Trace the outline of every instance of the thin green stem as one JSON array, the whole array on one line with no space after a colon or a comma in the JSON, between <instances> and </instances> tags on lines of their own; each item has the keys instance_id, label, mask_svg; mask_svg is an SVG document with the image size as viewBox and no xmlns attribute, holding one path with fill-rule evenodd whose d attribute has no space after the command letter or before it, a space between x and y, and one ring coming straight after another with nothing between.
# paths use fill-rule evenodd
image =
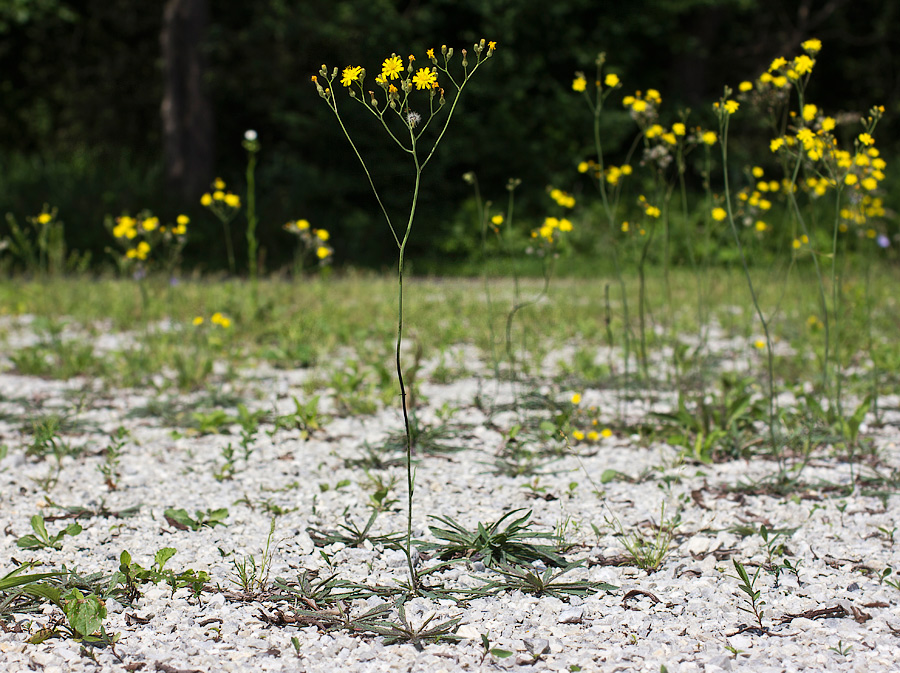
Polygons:
<instances>
[{"instance_id":1,"label":"thin green stem","mask_svg":"<svg viewBox=\"0 0 900 673\"><path fill-rule=\"evenodd\" d=\"M763 329L766 343L768 371L768 422L770 438L773 453L778 461L782 475L784 474L783 455L777 443L775 427L774 357L771 337L768 323L759 304L759 299L749 269L734 217L728 174L728 155L727 151L729 120L729 113L720 111L720 140L723 169L725 200L727 215L735 243L738 250L746 280L756 312Z\"/></svg>"}]
</instances>

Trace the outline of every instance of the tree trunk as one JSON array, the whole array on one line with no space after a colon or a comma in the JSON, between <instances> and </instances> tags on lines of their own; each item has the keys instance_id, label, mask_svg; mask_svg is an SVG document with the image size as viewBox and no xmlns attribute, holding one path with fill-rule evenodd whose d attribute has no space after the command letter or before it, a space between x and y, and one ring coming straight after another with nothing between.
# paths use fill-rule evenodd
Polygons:
<instances>
[{"instance_id":1,"label":"tree trunk","mask_svg":"<svg viewBox=\"0 0 900 673\"><path fill-rule=\"evenodd\" d=\"M166 174L170 187L186 200L194 201L207 189L212 178L213 164L213 111L204 86L205 61L203 53L203 43L209 19L208 0L166 0L163 11L163 20L160 38L163 78L163 98L161 106Z\"/></svg>"}]
</instances>

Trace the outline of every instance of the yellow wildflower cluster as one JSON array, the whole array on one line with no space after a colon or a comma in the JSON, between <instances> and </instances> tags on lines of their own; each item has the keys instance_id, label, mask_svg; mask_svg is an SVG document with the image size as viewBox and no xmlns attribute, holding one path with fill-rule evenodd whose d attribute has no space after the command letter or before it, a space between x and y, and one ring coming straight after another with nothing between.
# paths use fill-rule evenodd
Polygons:
<instances>
[{"instance_id":1,"label":"yellow wildflower cluster","mask_svg":"<svg viewBox=\"0 0 900 673\"><path fill-rule=\"evenodd\" d=\"M643 209L646 216L650 218L657 219L661 216L661 212L660 208L649 203L644 195L640 195L638 198L639 203Z\"/></svg>"},{"instance_id":2,"label":"yellow wildflower cluster","mask_svg":"<svg viewBox=\"0 0 900 673\"><path fill-rule=\"evenodd\" d=\"M573 231L573 226L570 220L564 218L546 217L543 224L538 229L531 231L531 237L543 239L549 244L553 244L558 240L560 233L567 233Z\"/></svg>"},{"instance_id":3,"label":"yellow wildflower cluster","mask_svg":"<svg viewBox=\"0 0 900 673\"><path fill-rule=\"evenodd\" d=\"M209 208L221 217L220 212L235 211L241 207L240 197L230 191L226 191L226 183L220 178L216 178L212 184L212 189L208 192L203 194L200 201L203 206Z\"/></svg>"},{"instance_id":4,"label":"yellow wildflower cluster","mask_svg":"<svg viewBox=\"0 0 900 673\"><path fill-rule=\"evenodd\" d=\"M800 155L815 168L817 175L806 180L804 186L817 196L823 195L828 188L837 186L838 182L843 186L865 194L877 190L885 175L887 164L874 144L872 131L883 113L883 107L874 107L867 118L863 120L865 130L855 138L853 151L841 149L833 132L837 121L832 117L822 116L815 105L805 105L800 116L802 125L786 135L773 139L770 143L771 152L787 152L796 157Z\"/></svg>"},{"instance_id":5,"label":"yellow wildflower cluster","mask_svg":"<svg viewBox=\"0 0 900 673\"><path fill-rule=\"evenodd\" d=\"M606 182L612 185L617 185L623 176L628 176L632 174L633 170L631 166L626 164L620 167L613 165L607 167L605 178Z\"/></svg>"},{"instance_id":6,"label":"yellow wildflower cluster","mask_svg":"<svg viewBox=\"0 0 900 673\"><path fill-rule=\"evenodd\" d=\"M328 242L331 237L328 230L312 228L308 220L301 219L294 221L289 221L282 227L286 231L297 236L300 242L300 247L297 254L298 262L302 265L303 261L309 254L313 254L320 265L329 264L335 251Z\"/></svg>"},{"instance_id":7,"label":"yellow wildflower cluster","mask_svg":"<svg viewBox=\"0 0 900 673\"><path fill-rule=\"evenodd\" d=\"M215 312L209 319L210 323L224 329L230 328L232 323L231 320L220 312ZM192 321L193 326L202 326L206 321L204 317L200 316L196 316Z\"/></svg>"},{"instance_id":8,"label":"yellow wildflower cluster","mask_svg":"<svg viewBox=\"0 0 900 673\"><path fill-rule=\"evenodd\" d=\"M134 218L126 214L116 218L114 224L107 223L112 235L124 249L125 260L141 262L148 260L152 250L161 246L169 248L170 260L174 262L186 242L187 226L190 221L189 217L183 214L178 216L174 225L161 225L158 217L146 210Z\"/></svg>"},{"instance_id":9,"label":"yellow wildflower cluster","mask_svg":"<svg viewBox=\"0 0 900 673\"><path fill-rule=\"evenodd\" d=\"M593 406L586 410L574 409L572 421L580 426L571 431L571 438L576 442L596 442L614 436L612 431L609 427L601 429L599 420L596 416L597 410L597 406ZM576 407L580 405L582 398L580 393L574 393L571 399L572 404ZM589 425L589 429L580 429Z\"/></svg>"},{"instance_id":10,"label":"yellow wildflower cluster","mask_svg":"<svg viewBox=\"0 0 900 673\"><path fill-rule=\"evenodd\" d=\"M405 60L395 52L383 60L380 72L375 77L375 83L385 92L386 104L382 110L373 90L366 92L365 87L366 70L362 66L350 65L340 71L340 84L349 90L350 97L361 99L368 93L371 107L381 115L389 107L404 115L408 124L412 129L420 120L419 115L410 111L407 100L412 91L428 91L433 99L438 94L440 106L444 104L444 91L438 80L440 72L447 72L447 66L454 53L453 49L443 45L438 56L433 48L426 50L426 58L431 62L430 66L416 67L416 55L409 55ZM318 74L310 77L319 94L334 109L334 101L331 85L338 76L338 69L334 68L329 74L328 67L323 64ZM479 63L492 56L497 47L497 42L483 39L474 44L473 50ZM462 49L462 66L468 68L468 50ZM319 80L320 76L325 81L324 85Z\"/></svg>"},{"instance_id":11,"label":"yellow wildflower cluster","mask_svg":"<svg viewBox=\"0 0 900 673\"><path fill-rule=\"evenodd\" d=\"M550 188L549 193L550 197L559 205L565 208L573 208L575 204L575 200L573 196L557 188Z\"/></svg>"},{"instance_id":12,"label":"yellow wildflower cluster","mask_svg":"<svg viewBox=\"0 0 900 673\"><path fill-rule=\"evenodd\" d=\"M625 96L622 101L624 106L629 109L633 117L640 117L648 119L655 117L657 108L661 103L661 96L658 90L654 89L648 89L645 94L640 91L636 91L634 95Z\"/></svg>"}]
</instances>

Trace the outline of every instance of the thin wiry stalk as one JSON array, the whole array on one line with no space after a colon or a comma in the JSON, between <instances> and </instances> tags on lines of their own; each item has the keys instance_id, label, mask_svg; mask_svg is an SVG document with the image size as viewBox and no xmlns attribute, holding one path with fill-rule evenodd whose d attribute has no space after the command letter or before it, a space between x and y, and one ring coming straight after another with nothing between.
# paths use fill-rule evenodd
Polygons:
<instances>
[{"instance_id":1,"label":"thin wiry stalk","mask_svg":"<svg viewBox=\"0 0 900 673\"><path fill-rule=\"evenodd\" d=\"M768 323L760 306L756 290L754 286L747 261L734 218L728 175L728 157L727 153L729 118L729 112L720 109L720 139L723 168L725 202L728 219L740 257L745 277L757 315L763 328L766 343L768 372L768 425L772 450L779 463L780 472L784 473L782 454L777 444L775 426L774 360L772 342ZM731 93L726 88L726 97Z\"/></svg>"}]
</instances>

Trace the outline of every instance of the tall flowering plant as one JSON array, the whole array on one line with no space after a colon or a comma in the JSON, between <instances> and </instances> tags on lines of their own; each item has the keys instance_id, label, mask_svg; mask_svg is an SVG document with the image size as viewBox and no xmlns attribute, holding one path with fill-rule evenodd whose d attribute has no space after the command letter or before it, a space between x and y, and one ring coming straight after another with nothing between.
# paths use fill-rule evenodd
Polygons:
<instances>
[{"instance_id":1,"label":"tall flowering plant","mask_svg":"<svg viewBox=\"0 0 900 673\"><path fill-rule=\"evenodd\" d=\"M360 65L350 65L341 70L323 65L318 74L310 77L318 93L332 111L344 135L361 165L398 250L398 316L395 360L406 436L408 501L405 551L413 590L418 585L411 552L412 516L414 481L412 469L412 441L407 403L407 392L402 370L401 349L403 334L403 275L406 249L417 210L423 170L431 160L444 137L463 90L477 69L494 54L497 42L482 40L474 45L471 55L465 48L461 50L460 69L453 64L454 50L445 46L436 54L434 49L428 49L422 63L412 54L406 60L394 52L382 61L380 73L374 77L374 89L367 89L366 80L367 71ZM393 219L385 207L366 160L359 150L341 114L342 104L335 89L338 86L347 90L350 99L365 108L411 162L414 181L413 192L405 227Z\"/></svg>"}]
</instances>

